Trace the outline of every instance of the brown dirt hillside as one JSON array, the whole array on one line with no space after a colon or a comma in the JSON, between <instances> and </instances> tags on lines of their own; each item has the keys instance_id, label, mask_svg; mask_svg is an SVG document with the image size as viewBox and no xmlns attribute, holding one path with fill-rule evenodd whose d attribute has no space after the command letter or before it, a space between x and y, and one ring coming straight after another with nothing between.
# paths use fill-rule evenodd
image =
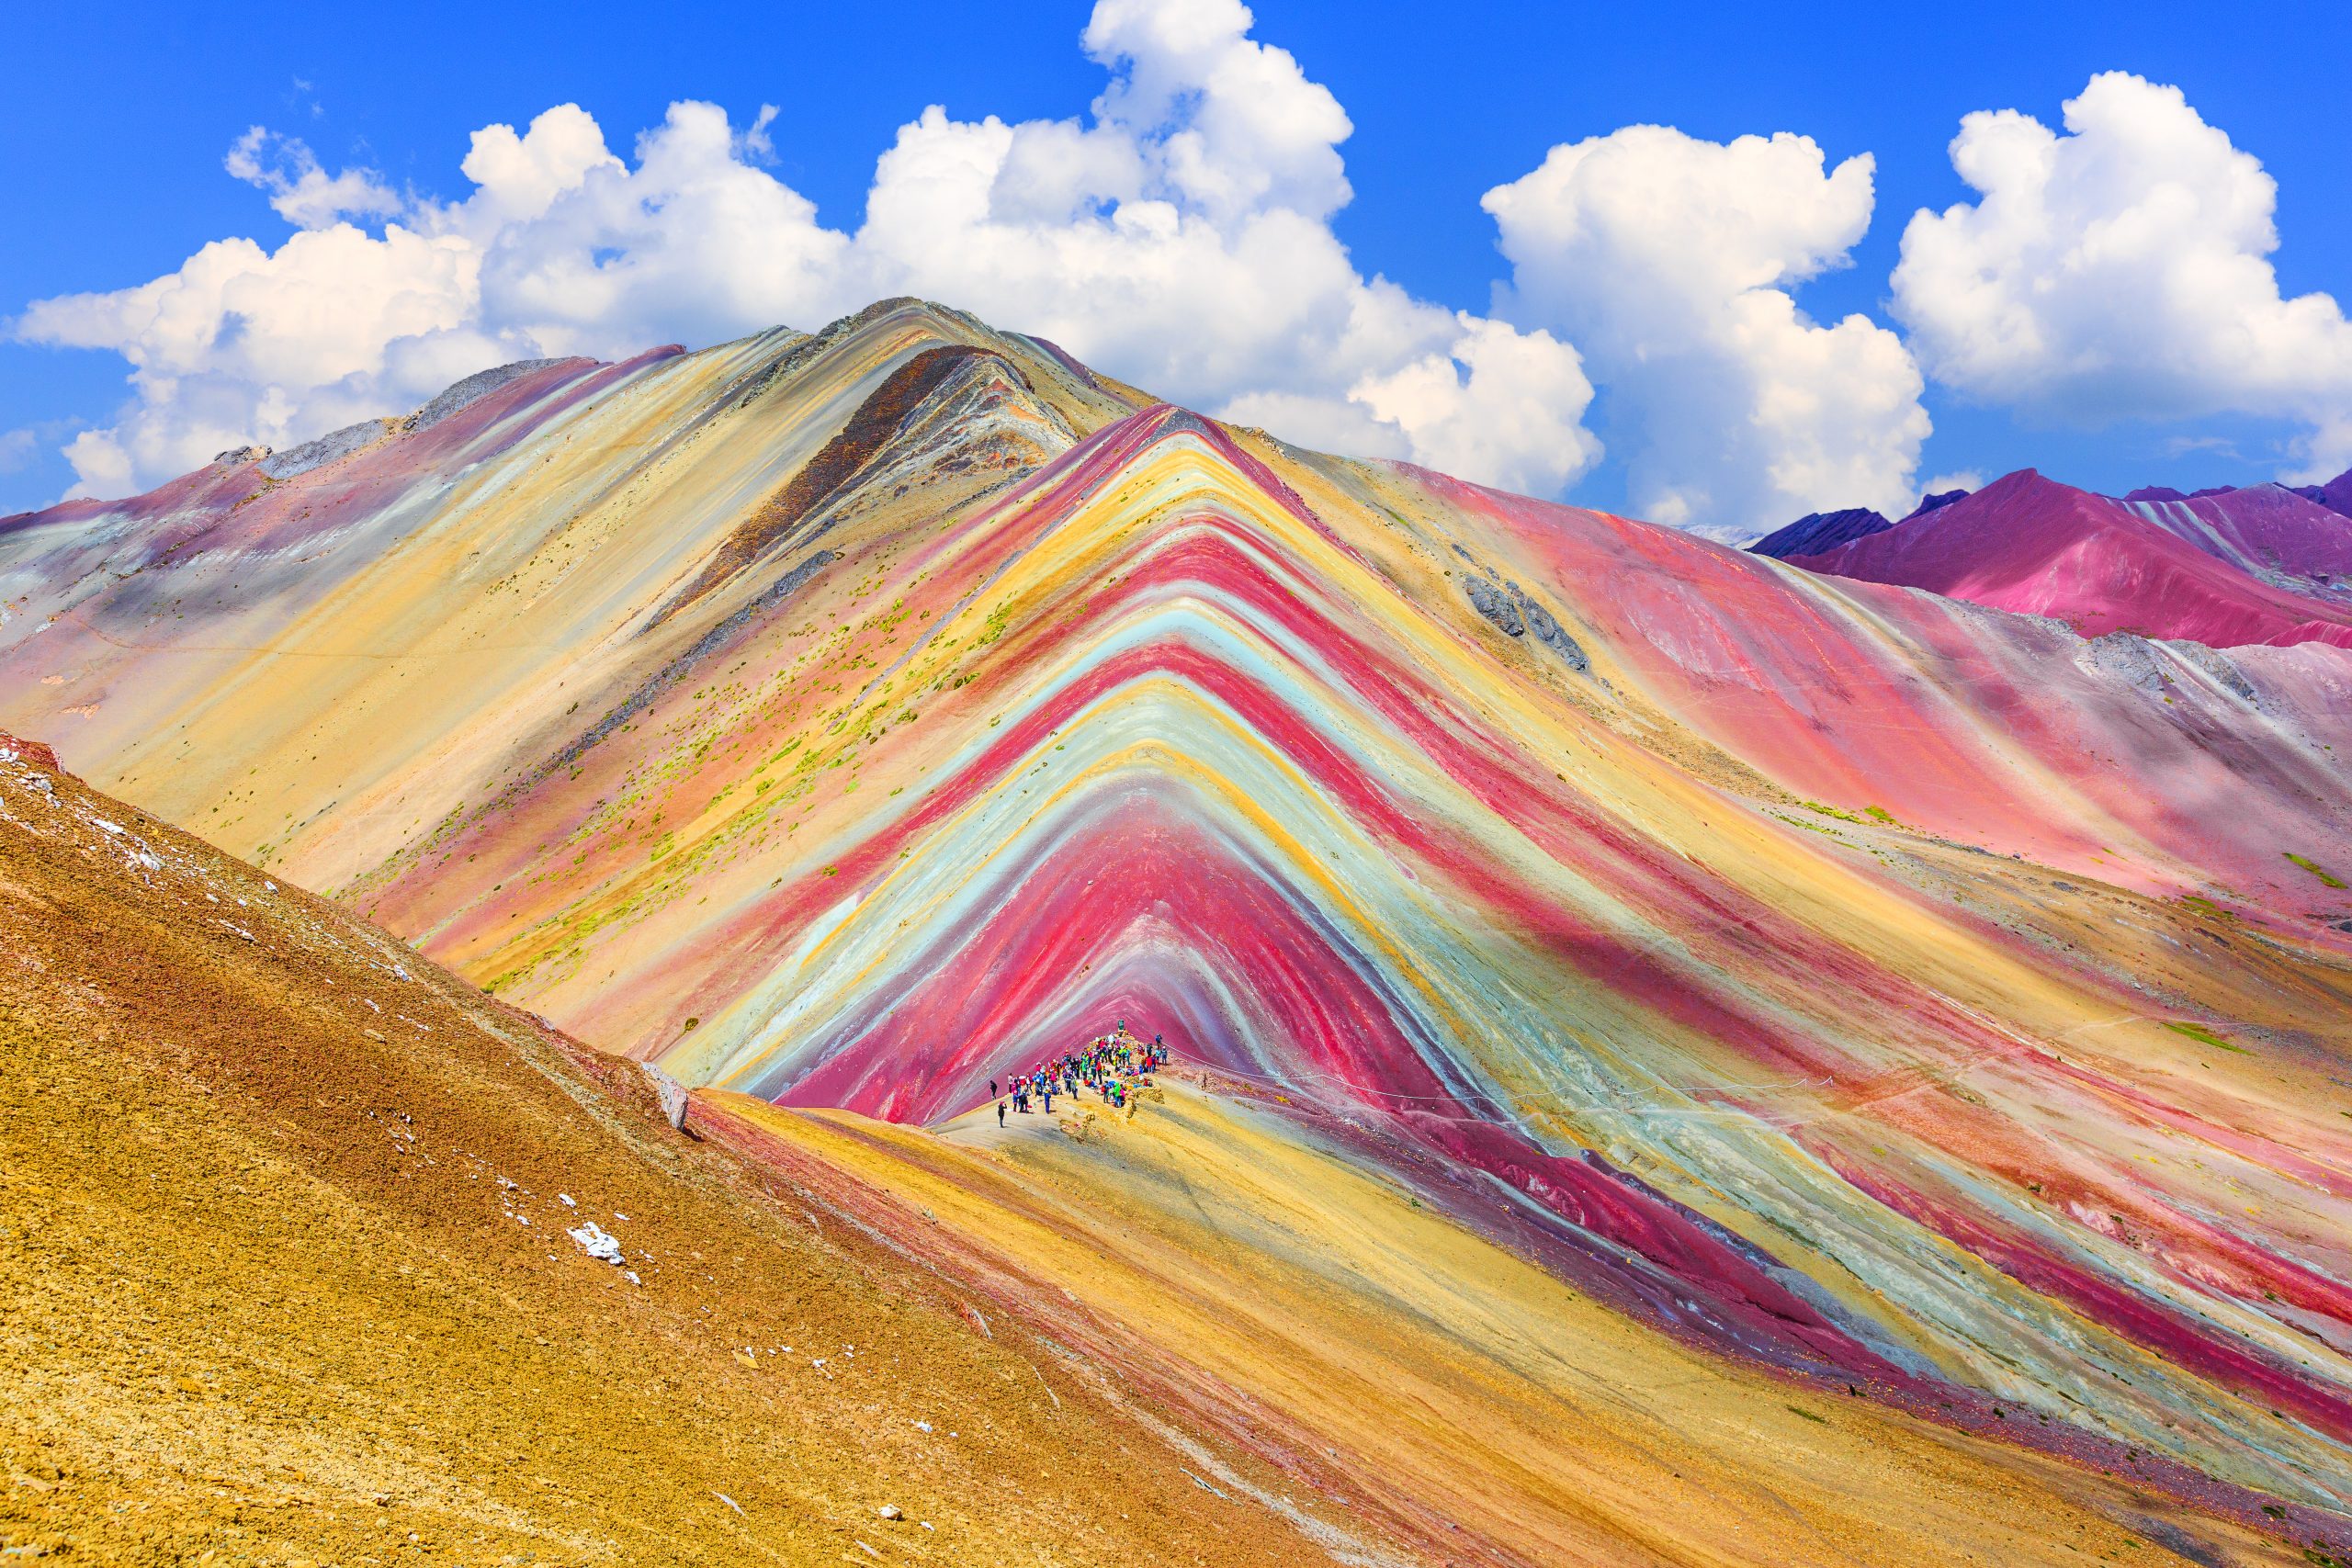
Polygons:
<instances>
[{"instance_id":1,"label":"brown dirt hillside","mask_svg":"<svg viewBox=\"0 0 2352 1568\"><path fill-rule=\"evenodd\" d=\"M1417 1560L1353 1522L1291 1521L1187 1477L1202 1465L1281 1491L1262 1462L1074 1368L1038 1333L973 1303L925 1258L922 1235L892 1235L835 1201L669 1129L634 1065L600 1058L322 903L91 791L0 736L0 1543L9 1560L141 1563L669 1562L1289 1563L1350 1540L1372 1561ZM595 1260L566 1232L592 1219L626 1249L622 1266Z\"/></svg>"}]
</instances>

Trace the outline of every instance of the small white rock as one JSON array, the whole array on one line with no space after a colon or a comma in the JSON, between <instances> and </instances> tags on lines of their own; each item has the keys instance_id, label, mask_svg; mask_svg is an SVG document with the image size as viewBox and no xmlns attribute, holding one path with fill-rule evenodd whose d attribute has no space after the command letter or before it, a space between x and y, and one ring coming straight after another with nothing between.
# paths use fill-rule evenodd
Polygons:
<instances>
[{"instance_id":1,"label":"small white rock","mask_svg":"<svg viewBox=\"0 0 2352 1568\"><path fill-rule=\"evenodd\" d=\"M903 1517L902 1512L897 1506L887 1504L881 1506L877 1510L880 1517L885 1519L896 1521Z\"/></svg>"},{"instance_id":2,"label":"small white rock","mask_svg":"<svg viewBox=\"0 0 2352 1568\"><path fill-rule=\"evenodd\" d=\"M623 1263L623 1257L618 1241L602 1229L591 1219L578 1228L570 1230L566 1234L582 1247L590 1257L617 1267Z\"/></svg>"}]
</instances>

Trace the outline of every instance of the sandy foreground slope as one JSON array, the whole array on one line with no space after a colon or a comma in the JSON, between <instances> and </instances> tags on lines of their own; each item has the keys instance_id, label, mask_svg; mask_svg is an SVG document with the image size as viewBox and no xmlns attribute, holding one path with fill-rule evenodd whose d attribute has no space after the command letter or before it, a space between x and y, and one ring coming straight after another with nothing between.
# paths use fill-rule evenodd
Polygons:
<instances>
[{"instance_id":1,"label":"sandy foreground slope","mask_svg":"<svg viewBox=\"0 0 2352 1568\"><path fill-rule=\"evenodd\" d=\"M1159 1438L1150 1409L1111 1401L1019 1320L973 1313L954 1280L926 1266L924 1235L883 1234L832 1201L668 1129L634 1064L599 1059L328 907L32 762L21 744L1 740L0 946L0 1546L92 1562L1238 1562L1295 1558L1305 1541L1293 1522L1203 1490L1185 1467L1273 1482L1265 1466L1207 1434L1195 1458ZM635 1283L567 1235L587 1217L621 1240ZM1345 1498L1316 1499L1308 1512L1344 1517Z\"/></svg>"}]
</instances>

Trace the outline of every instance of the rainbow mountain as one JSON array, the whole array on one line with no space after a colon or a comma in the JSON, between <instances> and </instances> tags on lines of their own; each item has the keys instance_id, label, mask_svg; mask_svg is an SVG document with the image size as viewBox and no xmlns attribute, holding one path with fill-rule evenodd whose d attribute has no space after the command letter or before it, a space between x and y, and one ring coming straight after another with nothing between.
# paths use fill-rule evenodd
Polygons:
<instances>
[{"instance_id":1,"label":"rainbow mountain","mask_svg":"<svg viewBox=\"0 0 2352 1568\"><path fill-rule=\"evenodd\" d=\"M618 363L526 362L290 453L236 452L151 494L0 520L0 726L45 739L90 782L368 918L504 999L693 1085L704 1131L756 1158L819 1159L1113 1323L1194 1323L1167 1377L1285 1450L1352 1457L1393 1488L1396 1540L1491 1561L2060 1561L2101 1530L2216 1562L2352 1545L2352 649L2149 640L1800 569L1632 520L1501 494L1407 466L1332 458L1155 401L1055 348L936 306L893 299L827 327ZM1098 1145L1035 1123L997 1132L991 1084L1118 1020L1175 1046L1183 1082ZM1486 1525L1439 1516L1469 1492Z\"/></svg>"}]
</instances>

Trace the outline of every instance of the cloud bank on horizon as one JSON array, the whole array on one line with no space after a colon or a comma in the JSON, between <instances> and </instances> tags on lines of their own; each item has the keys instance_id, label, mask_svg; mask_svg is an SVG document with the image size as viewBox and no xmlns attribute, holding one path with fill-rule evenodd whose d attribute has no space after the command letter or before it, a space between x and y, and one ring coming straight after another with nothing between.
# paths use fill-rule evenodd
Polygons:
<instances>
[{"instance_id":1,"label":"cloud bank on horizon","mask_svg":"<svg viewBox=\"0 0 2352 1568\"><path fill-rule=\"evenodd\" d=\"M324 170L304 143L256 126L224 162L297 230L273 251L247 237L218 240L143 286L35 301L13 324L21 340L121 354L133 392L112 426L79 432L65 449L84 494L126 493L254 440L281 446L356 420L412 407L470 371L522 356L628 354L667 340L701 345L785 322L809 328L887 294L921 294L1056 340L1090 363L1157 393L1311 446L1409 460L1502 488L1557 496L1600 460L1602 412L1637 515L1739 538L1812 509L1863 504L1900 515L1918 492L1928 377L1974 400L2083 423L2245 414L2293 423L2303 478L2352 463L2352 327L2328 295L2282 299L2273 268L2275 183L2173 88L2108 73L2065 104L2063 134L2015 110L1969 115L1951 155L1978 199L1908 220L1885 324L1860 313L1816 322L1794 290L1849 260L1874 216L1873 163L1785 132L1714 143L1647 124L1553 148L1536 168L1484 197L1509 273L1484 315L1424 299L1355 263L1331 226L1352 195L1339 149L1353 129L1342 106L1284 50L1256 39L1241 0L1098 0L1080 42L1110 79L1085 116L1012 123L925 109L878 158L860 227L837 230L769 169L768 112L740 127L714 104L680 101L621 158L577 105L473 133L461 199L394 190L371 169Z\"/></svg>"}]
</instances>

